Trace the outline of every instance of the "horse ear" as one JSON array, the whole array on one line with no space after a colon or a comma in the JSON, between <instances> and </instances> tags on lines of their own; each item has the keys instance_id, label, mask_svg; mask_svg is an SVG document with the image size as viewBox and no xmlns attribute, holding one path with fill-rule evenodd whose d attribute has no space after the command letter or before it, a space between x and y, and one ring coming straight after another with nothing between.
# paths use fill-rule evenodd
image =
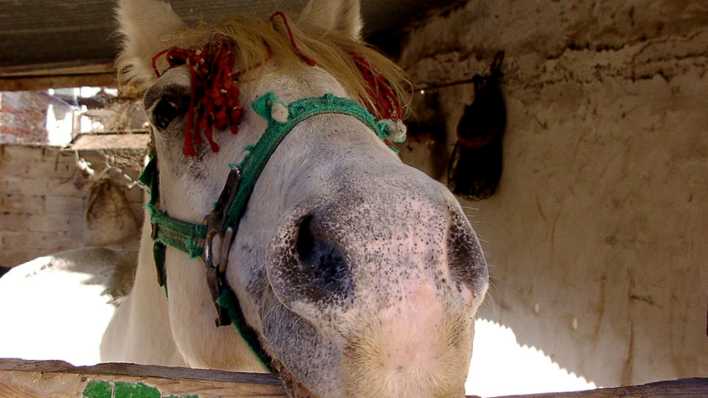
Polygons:
<instances>
[{"instance_id":1,"label":"horse ear","mask_svg":"<svg viewBox=\"0 0 708 398\"><path fill-rule=\"evenodd\" d=\"M116 11L116 16L119 26L119 32L122 37L122 49L117 61L117 65L119 82L133 84L142 89L155 79L151 64L153 55L165 48L165 36L176 32L184 27L184 23L168 3L158 0L118 0L118 5Z\"/></svg>"},{"instance_id":2,"label":"horse ear","mask_svg":"<svg viewBox=\"0 0 708 398\"><path fill-rule=\"evenodd\" d=\"M363 26L360 0L310 0L301 13L299 20L302 24L317 27L326 31L334 31L348 36L357 40L361 38L361 33Z\"/></svg>"}]
</instances>

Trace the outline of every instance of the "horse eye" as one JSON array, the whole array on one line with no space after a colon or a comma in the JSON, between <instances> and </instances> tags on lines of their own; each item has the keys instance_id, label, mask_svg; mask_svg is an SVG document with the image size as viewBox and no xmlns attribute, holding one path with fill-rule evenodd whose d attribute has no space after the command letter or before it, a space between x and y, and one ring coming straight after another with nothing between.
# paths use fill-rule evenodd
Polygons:
<instances>
[{"instance_id":1,"label":"horse eye","mask_svg":"<svg viewBox=\"0 0 708 398\"><path fill-rule=\"evenodd\" d=\"M176 118L185 114L189 104L189 99L183 96L167 95L163 95L152 110L152 120L154 125L159 129L163 130L167 128Z\"/></svg>"}]
</instances>

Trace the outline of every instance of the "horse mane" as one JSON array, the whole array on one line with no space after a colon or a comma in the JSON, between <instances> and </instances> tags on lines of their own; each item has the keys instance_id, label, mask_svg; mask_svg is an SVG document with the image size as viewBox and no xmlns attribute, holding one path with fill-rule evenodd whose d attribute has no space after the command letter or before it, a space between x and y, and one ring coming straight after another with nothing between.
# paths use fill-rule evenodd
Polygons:
<instances>
[{"instance_id":1,"label":"horse mane","mask_svg":"<svg viewBox=\"0 0 708 398\"><path fill-rule=\"evenodd\" d=\"M370 109L377 109L378 105L376 98L372 98L370 85L357 65L355 58L364 59L371 69L387 83L404 108L408 106L410 84L401 68L376 50L363 42L333 31L324 31L312 26L302 26L291 19L272 18L268 20L239 17L231 17L217 24L200 23L193 27L187 27L166 37L161 38L165 49L172 47L189 48L200 48L216 34L224 35L233 39L237 47L236 63L238 71L249 71L249 77L258 72L259 66L270 60L276 62L284 72L308 66L303 60L311 59L320 67L332 75L353 98L357 98ZM118 58L119 82L133 82L139 85L149 83L134 75L135 67L129 59ZM162 59L157 64L164 69L167 65Z\"/></svg>"}]
</instances>

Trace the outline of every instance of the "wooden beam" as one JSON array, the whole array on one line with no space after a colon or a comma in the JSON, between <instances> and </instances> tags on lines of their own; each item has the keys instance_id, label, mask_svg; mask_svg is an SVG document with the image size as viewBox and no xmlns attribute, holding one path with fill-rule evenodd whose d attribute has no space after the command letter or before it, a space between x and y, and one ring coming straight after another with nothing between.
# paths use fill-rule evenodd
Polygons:
<instances>
[{"instance_id":1,"label":"wooden beam","mask_svg":"<svg viewBox=\"0 0 708 398\"><path fill-rule=\"evenodd\" d=\"M4 66L0 67L0 77L20 77L39 76L62 75L84 75L110 73L114 73L114 64L112 60L104 60L100 62L93 62L89 63L81 61L63 62L9 66Z\"/></svg>"},{"instance_id":2,"label":"wooden beam","mask_svg":"<svg viewBox=\"0 0 708 398\"><path fill-rule=\"evenodd\" d=\"M0 67L0 91L27 91L42 90L50 88L65 88L87 86L113 87L116 85L114 68L112 62L107 61L93 64L85 64L78 62L68 62L45 64L40 64L6 67Z\"/></svg>"},{"instance_id":3,"label":"wooden beam","mask_svg":"<svg viewBox=\"0 0 708 398\"><path fill-rule=\"evenodd\" d=\"M149 133L142 131L141 132L125 133L88 133L79 134L72 142L69 149L74 151L85 150L113 150L120 149L147 150L151 139Z\"/></svg>"},{"instance_id":4,"label":"wooden beam","mask_svg":"<svg viewBox=\"0 0 708 398\"><path fill-rule=\"evenodd\" d=\"M226 372L222 371L111 363L88 367L74 367L61 361L28 361L9 359L0 361L0 397L36 398L59 397L113 398L136 397L158 397L171 395L177 398L246 397L286 397L279 380L273 375ZM513 396L497 398L618 398L622 397L651 398L708 398L708 377L661 382L632 387L609 388L579 392L551 393Z\"/></svg>"},{"instance_id":5,"label":"wooden beam","mask_svg":"<svg viewBox=\"0 0 708 398\"><path fill-rule=\"evenodd\" d=\"M116 87L115 74L89 74L87 75L42 76L40 77L0 77L0 91L32 91L45 90L51 88L68 88L85 86L108 87Z\"/></svg>"}]
</instances>

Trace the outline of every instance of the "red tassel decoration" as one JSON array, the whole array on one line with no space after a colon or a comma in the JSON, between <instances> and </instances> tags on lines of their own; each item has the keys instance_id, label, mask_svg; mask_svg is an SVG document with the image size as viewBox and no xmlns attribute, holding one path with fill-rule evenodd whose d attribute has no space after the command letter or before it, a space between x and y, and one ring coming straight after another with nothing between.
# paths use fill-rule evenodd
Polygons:
<instances>
[{"instance_id":1,"label":"red tassel decoration","mask_svg":"<svg viewBox=\"0 0 708 398\"><path fill-rule=\"evenodd\" d=\"M219 145L214 141L213 129L222 130L229 128L233 134L237 133L242 113L242 109L239 100L240 93L238 87L233 80L233 71L236 60L236 45L233 40L223 35L217 34L201 49L195 49L173 48L160 52L153 57L153 68L157 77L161 75L156 66L156 62L161 56L165 55L170 68L183 65L190 69L191 89L192 94L186 117L184 129L184 144L183 151L186 156L196 156L197 152L196 148L201 144L203 133L213 152L219 152Z\"/></svg>"},{"instance_id":2,"label":"red tassel decoration","mask_svg":"<svg viewBox=\"0 0 708 398\"><path fill-rule=\"evenodd\" d=\"M152 60L153 69L157 77L161 76L156 64L160 57L165 56L170 68L185 65L189 68L191 83L191 100L185 117L183 153L187 156L197 156L196 148L201 144L203 133L213 152L219 152L219 147L214 138L214 128L221 130L229 129L232 134L237 134L239 124L243 114L243 110L239 102L240 89L236 83L240 73L233 74L236 60L236 44L232 38L216 33L202 49L188 49L174 47L157 53ZM399 121L403 116L403 108L398 97L388 81L380 74L360 55L352 53L352 58L367 84L367 93L374 103L367 106L370 112L380 119ZM287 18L282 12L275 12L270 19L281 18L285 26L291 46L297 55L308 65L315 66L317 62L303 53L296 42Z\"/></svg>"}]
</instances>

